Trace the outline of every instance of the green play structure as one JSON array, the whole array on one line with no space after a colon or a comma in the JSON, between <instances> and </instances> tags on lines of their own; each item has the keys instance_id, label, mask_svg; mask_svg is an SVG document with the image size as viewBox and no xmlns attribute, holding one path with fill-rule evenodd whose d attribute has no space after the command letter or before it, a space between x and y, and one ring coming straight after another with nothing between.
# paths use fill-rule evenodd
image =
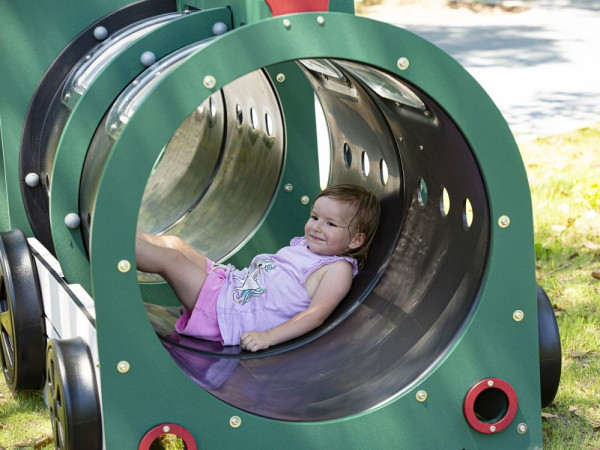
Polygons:
<instances>
[{"instance_id":1,"label":"green play structure","mask_svg":"<svg viewBox=\"0 0 600 450\"><path fill-rule=\"evenodd\" d=\"M501 114L477 82L449 55L403 28L355 16L351 0L151 0L49 1L36 4L7 0L0 5L0 191L1 331L3 372L11 390L44 389L58 449L148 449L161 434L178 435L186 448L524 449L542 447L541 406L553 400L560 378L560 341L551 303L535 281L532 211L526 175L514 138ZM135 230L180 236L212 260L246 266L255 254L276 251L302 232L313 199L327 184L362 184L382 200L382 218L367 266L357 277L350 292L326 323L305 336L258 353L178 335L173 328L180 306L169 286L157 277L135 271Z\"/></svg>"}]
</instances>

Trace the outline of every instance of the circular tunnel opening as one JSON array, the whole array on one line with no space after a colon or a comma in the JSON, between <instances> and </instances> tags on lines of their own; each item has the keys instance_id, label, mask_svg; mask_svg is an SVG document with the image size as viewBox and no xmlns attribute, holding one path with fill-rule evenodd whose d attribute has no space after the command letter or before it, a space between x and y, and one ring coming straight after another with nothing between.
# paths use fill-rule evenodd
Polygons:
<instances>
[{"instance_id":1,"label":"circular tunnel opening","mask_svg":"<svg viewBox=\"0 0 600 450\"><path fill-rule=\"evenodd\" d=\"M482 380L474 385L466 394L464 404L464 410L465 418L470 426L474 429L482 433L489 434L500 432L510 425L516 414L518 406L518 400L515 392L511 385L503 380L494 378Z\"/></svg>"},{"instance_id":2,"label":"circular tunnel opening","mask_svg":"<svg viewBox=\"0 0 600 450\"><path fill-rule=\"evenodd\" d=\"M502 390L495 388L491 388L483 391L476 397L473 408L476 418L482 422L491 423L499 421L506 413L508 406L508 398Z\"/></svg>"},{"instance_id":3,"label":"circular tunnel opening","mask_svg":"<svg viewBox=\"0 0 600 450\"><path fill-rule=\"evenodd\" d=\"M160 339L182 370L194 381L220 399L240 409L269 418L294 421L321 421L341 418L367 411L402 394L436 365L460 335L476 303L485 266L490 225L484 181L471 148L455 122L433 98L396 75L361 62L332 59L308 59L287 62L248 73L215 92L192 111L163 146L146 185L138 217L139 230L178 235L215 262L231 261L240 267L256 254L285 246L294 235L301 235L313 198L323 186L347 183L359 184L374 192L382 202L382 216L366 267L356 276L350 293L322 326L299 338L256 354L176 334L173 326L180 308L149 293L154 285L165 286L156 277L139 277L148 315ZM106 115L93 138L84 167L80 195L81 213L91 219L84 222L83 235L89 234L99 176L113 144L141 98L152 94L152 66L128 87ZM176 70L183 58L174 57L161 63L160 72ZM278 82L282 70L293 83Z\"/></svg>"}]
</instances>

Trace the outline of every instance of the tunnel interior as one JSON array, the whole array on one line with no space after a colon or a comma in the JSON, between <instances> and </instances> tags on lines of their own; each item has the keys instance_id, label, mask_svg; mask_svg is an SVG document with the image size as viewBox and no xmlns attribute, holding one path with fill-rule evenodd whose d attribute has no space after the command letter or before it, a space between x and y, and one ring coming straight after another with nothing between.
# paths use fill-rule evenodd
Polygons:
<instances>
[{"instance_id":1,"label":"tunnel interior","mask_svg":"<svg viewBox=\"0 0 600 450\"><path fill-rule=\"evenodd\" d=\"M276 70L268 66L244 75L208 97L179 126L161 152L147 183L138 217L138 230L178 235L208 257L219 262L245 263L244 253L261 229L275 247L285 246L293 236L276 222L291 211L308 218L310 201L286 201L286 171L293 162L306 161L301 169L320 181L321 187L344 183L360 184L375 193L382 203L382 217L366 267L357 275L351 291L324 325L306 335L257 354L176 334L173 327L179 308L148 301L145 309L161 341L183 372L216 397L240 409L269 418L305 422L337 419L368 411L396 397L420 379L442 358L461 334L477 301L486 263L490 229L489 211L484 180L473 152L456 123L433 98L405 80L382 69L356 61L316 58L288 62L312 93L305 101L312 114L298 114L298 105L284 103L277 87ZM94 202L103 167L121 127L126 124L137 104L152 92L155 71L174 71L190 52L200 50L209 41L180 51L146 70L125 89L101 121L89 147L82 174L79 197L82 235L87 243L93 220ZM43 160L50 184L52 152L69 112L63 97L47 128ZM316 149L289 139L293 127L308 127L316 137ZM141 288L162 283L156 276L138 275ZM301 235L304 221L296 227Z\"/></svg>"},{"instance_id":2,"label":"tunnel interior","mask_svg":"<svg viewBox=\"0 0 600 450\"><path fill-rule=\"evenodd\" d=\"M358 276L349 295L324 325L305 336L257 354L179 335L172 330L179 308L147 304L148 315L162 341L182 370L215 396L239 408L271 418L298 421L316 421L334 419L366 411L399 394L430 369L458 337L476 301L485 264L489 227L484 185L474 155L455 124L435 101L413 86L381 70L353 61L314 59L294 62L312 89L316 120L325 122L313 127L327 131L318 138L319 165L304 168L320 172L322 184L359 183L376 193L384 206L381 224L366 268ZM139 216L139 229L179 235L215 261L230 261L261 226L268 226L275 197L284 195L286 181L282 175L290 151L310 151L284 139L291 120L304 120L278 101L276 83L265 69L245 75L208 98L182 123L163 152L147 184ZM275 235L273 239L283 247L291 236ZM297 201L295 207L308 214L309 207ZM100 127L98 142L107 134ZM254 203L246 203L251 189ZM249 212L239 217L241 207Z\"/></svg>"}]
</instances>

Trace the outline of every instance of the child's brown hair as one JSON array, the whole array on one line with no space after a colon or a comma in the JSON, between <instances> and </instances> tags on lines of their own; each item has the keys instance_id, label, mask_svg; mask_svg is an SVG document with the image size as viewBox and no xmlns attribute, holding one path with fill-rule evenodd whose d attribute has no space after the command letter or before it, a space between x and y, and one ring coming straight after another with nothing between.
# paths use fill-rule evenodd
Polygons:
<instances>
[{"instance_id":1,"label":"child's brown hair","mask_svg":"<svg viewBox=\"0 0 600 450\"><path fill-rule=\"evenodd\" d=\"M376 196L372 193L358 185L344 184L328 187L319 194L315 200L321 197L326 197L347 203L354 208L354 216L348 227L350 235L353 236L358 233L365 233L365 238L364 243L358 248L349 250L346 255L356 259L360 270L364 267L376 231L379 223L380 215L380 203Z\"/></svg>"}]
</instances>

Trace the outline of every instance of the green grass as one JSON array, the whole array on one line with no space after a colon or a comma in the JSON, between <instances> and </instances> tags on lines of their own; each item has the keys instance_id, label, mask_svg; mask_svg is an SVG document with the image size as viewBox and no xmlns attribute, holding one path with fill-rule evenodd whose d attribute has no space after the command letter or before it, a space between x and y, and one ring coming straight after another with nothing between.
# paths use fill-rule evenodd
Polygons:
<instances>
[{"instance_id":1,"label":"green grass","mask_svg":"<svg viewBox=\"0 0 600 450\"><path fill-rule=\"evenodd\" d=\"M519 143L528 174L534 210L538 283L545 289L555 308L560 331L563 356L563 366L560 387L553 404L543 410L544 447L548 449L600 449L600 280L592 278L592 272L600 268L600 124L594 127L530 142ZM49 418L40 393L28 393L14 400L0 376L0 448L53 448L47 441L51 436ZM182 448L177 444L166 440L156 448Z\"/></svg>"},{"instance_id":2,"label":"green grass","mask_svg":"<svg viewBox=\"0 0 600 450\"><path fill-rule=\"evenodd\" d=\"M600 281L591 276L600 266L600 125L575 132L520 144L530 183L534 213L538 283L545 289L554 306L560 331L563 356L560 388L553 404L544 410L543 427L545 449L600 449Z\"/></svg>"},{"instance_id":3,"label":"green grass","mask_svg":"<svg viewBox=\"0 0 600 450\"><path fill-rule=\"evenodd\" d=\"M14 398L11 394L5 382L4 377L0 375L0 448L21 448L48 449L53 448L51 426L48 413L41 392L25 392Z\"/></svg>"}]
</instances>

